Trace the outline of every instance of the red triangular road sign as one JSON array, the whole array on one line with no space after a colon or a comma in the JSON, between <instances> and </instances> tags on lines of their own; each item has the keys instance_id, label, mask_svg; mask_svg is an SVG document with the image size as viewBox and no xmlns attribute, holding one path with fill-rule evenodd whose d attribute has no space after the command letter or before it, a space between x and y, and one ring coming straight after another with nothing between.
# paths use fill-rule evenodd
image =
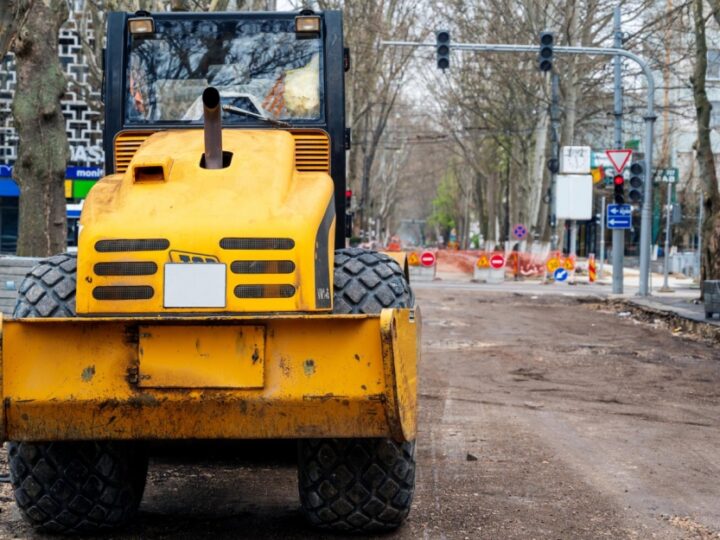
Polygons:
<instances>
[{"instance_id":1,"label":"red triangular road sign","mask_svg":"<svg viewBox=\"0 0 720 540\"><path fill-rule=\"evenodd\" d=\"M617 149L615 150L606 150L606 154L618 173L622 173L632 154L632 149Z\"/></svg>"}]
</instances>

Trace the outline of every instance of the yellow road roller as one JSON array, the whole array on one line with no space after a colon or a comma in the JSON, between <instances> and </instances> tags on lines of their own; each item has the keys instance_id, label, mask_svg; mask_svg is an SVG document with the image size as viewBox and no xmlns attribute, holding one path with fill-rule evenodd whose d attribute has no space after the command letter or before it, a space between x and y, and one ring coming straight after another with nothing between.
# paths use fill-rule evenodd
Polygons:
<instances>
[{"instance_id":1,"label":"yellow road roller","mask_svg":"<svg viewBox=\"0 0 720 540\"><path fill-rule=\"evenodd\" d=\"M31 526L44 532L93 533L128 524L139 507L146 481L149 441L297 439L300 503L311 525L336 531L363 532L390 530L401 525L410 510L415 478L416 378L420 316L402 264L381 253L346 246L345 152L351 142L344 115L344 73L350 64L339 11L289 13L109 13L104 78L106 175L91 188L82 211L77 255L61 254L40 262L22 282L13 316L2 321L2 438L8 442L11 481L17 505Z\"/></svg>"}]
</instances>

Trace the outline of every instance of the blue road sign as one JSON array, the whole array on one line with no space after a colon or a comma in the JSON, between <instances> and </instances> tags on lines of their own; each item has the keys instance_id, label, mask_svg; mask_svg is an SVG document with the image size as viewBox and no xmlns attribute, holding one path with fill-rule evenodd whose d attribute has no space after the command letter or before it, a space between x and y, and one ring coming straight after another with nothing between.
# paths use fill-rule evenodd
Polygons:
<instances>
[{"instance_id":1,"label":"blue road sign","mask_svg":"<svg viewBox=\"0 0 720 540\"><path fill-rule=\"evenodd\" d=\"M516 238L520 240L522 240L527 235L527 231L526 227L522 224L517 224L513 229L513 233Z\"/></svg>"},{"instance_id":2,"label":"blue road sign","mask_svg":"<svg viewBox=\"0 0 720 540\"><path fill-rule=\"evenodd\" d=\"M609 204L607 207L607 215L606 220L608 229L630 229L632 224L632 206L628 204Z\"/></svg>"},{"instance_id":3,"label":"blue road sign","mask_svg":"<svg viewBox=\"0 0 720 540\"><path fill-rule=\"evenodd\" d=\"M564 282L568 277L569 276L569 272L564 268L559 268L554 272L553 276L555 281L560 282Z\"/></svg>"}]
</instances>

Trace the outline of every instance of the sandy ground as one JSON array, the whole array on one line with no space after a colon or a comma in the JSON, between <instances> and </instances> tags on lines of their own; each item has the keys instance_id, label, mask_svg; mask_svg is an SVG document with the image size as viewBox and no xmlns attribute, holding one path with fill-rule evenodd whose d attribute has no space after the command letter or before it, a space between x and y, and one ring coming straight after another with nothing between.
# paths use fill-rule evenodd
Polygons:
<instances>
[{"instance_id":1,"label":"sandy ground","mask_svg":"<svg viewBox=\"0 0 720 540\"><path fill-rule=\"evenodd\" d=\"M421 366L417 488L414 506L406 525L386 539L554 538L720 538L720 358L711 344L673 331L665 326L620 315L605 305L568 298L451 290L428 287L417 291L424 318L424 348ZM323 538L303 523L298 504L293 444L192 445L190 460L181 462L175 453L161 448L152 462L148 485L137 523L113 538ZM0 538L31 537L12 501L9 485L0 487Z\"/></svg>"}]
</instances>

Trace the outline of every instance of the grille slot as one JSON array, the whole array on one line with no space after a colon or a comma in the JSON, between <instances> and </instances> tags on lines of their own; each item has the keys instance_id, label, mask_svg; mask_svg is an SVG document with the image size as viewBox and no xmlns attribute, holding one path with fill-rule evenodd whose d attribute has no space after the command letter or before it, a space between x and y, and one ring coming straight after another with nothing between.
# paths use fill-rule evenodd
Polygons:
<instances>
[{"instance_id":1,"label":"grille slot","mask_svg":"<svg viewBox=\"0 0 720 540\"><path fill-rule=\"evenodd\" d=\"M125 173L134 155L139 148L154 131L145 131L131 132L121 132L116 136L114 145L115 157L115 172L120 174Z\"/></svg>"},{"instance_id":2,"label":"grille slot","mask_svg":"<svg viewBox=\"0 0 720 540\"><path fill-rule=\"evenodd\" d=\"M156 273L158 268L156 263L152 262L106 262L94 264L94 270L95 274L101 276L129 276L152 275Z\"/></svg>"},{"instance_id":3,"label":"grille slot","mask_svg":"<svg viewBox=\"0 0 720 540\"><path fill-rule=\"evenodd\" d=\"M149 286L98 286L93 289L93 297L97 300L146 300L152 298L154 294L154 289Z\"/></svg>"},{"instance_id":4,"label":"grille slot","mask_svg":"<svg viewBox=\"0 0 720 540\"><path fill-rule=\"evenodd\" d=\"M325 132L318 130L306 131L301 130L297 131L292 131L295 141L295 157L296 169L301 172L330 172L330 152L329 137Z\"/></svg>"},{"instance_id":5,"label":"grille slot","mask_svg":"<svg viewBox=\"0 0 720 540\"><path fill-rule=\"evenodd\" d=\"M303 172L330 172L330 146L328 134L321 130L290 130L295 140L295 161L297 170ZM155 132L151 130L144 131L129 131L121 132L116 136L114 145L115 161L115 172L120 174L125 173L134 155L147 138Z\"/></svg>"},{"instance_id":6,"label":"grille slot","mask_svg":"<svg viewBox=\"0 0 720 540\"><path fill-rule=\"evenodd\" d=\"M296 290L294 286L287 284L281 285L239 285L235 287L234 292L235 296L239 298L248 298L252 299L269 298L289 298L293 296Z\"/></svg>"},{"instance_id":7,"label":"grille slot","mask_svg":"<svg viewBox=\"0 0 720 540\"><path fill-rule=\"evenodd\" d=\"M258 261L233 261L231 265L231 271L236 274L287 274L292 273L295 269L295 262L288 260L262 260Z\"/></svg>"},{"instance_id":8,"label":"grille slot","mask_svg":"<svg viewBox=\"0 0 720 540\"><path fill-rule=\"evenodd\" d=\"M220 246L222 249L235 250L288 250L294 248L295 244L294 239L284 238L224 238L220 240Z\"/></svg>"},{"instance_id":9,"label":"grille slot","mask_svg":"<svg viewBox=\"0 0 720 540\"><path fill-rule=\"evenodd\" d=\"M97 252L122 252L145 251L162 251L168 249L170 244L167 239L116 239L112 240L101 240L95 243L95 248Z\"/></svg>"}]
</instances>

